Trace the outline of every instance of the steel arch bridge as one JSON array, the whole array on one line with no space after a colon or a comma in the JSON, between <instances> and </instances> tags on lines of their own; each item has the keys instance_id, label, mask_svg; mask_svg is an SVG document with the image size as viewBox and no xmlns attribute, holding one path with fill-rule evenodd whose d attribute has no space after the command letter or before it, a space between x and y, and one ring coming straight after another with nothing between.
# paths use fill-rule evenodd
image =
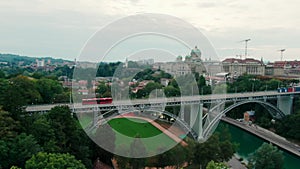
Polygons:
<instances>
[{"instance_id":1,"label":"steel arch bridge","mask_svg":"<svg viewBox=\"0 0 300 169\"><path fill-rule=\"evenodd\" d=\"M229 112L233 109L242 105L250 103L256 103L262 105L270 113L273 118L279 119L285 116L283 112L275 106L270 103L264 101L258 100L244 100L246 101L241 101L233 104L225 109L221 111L219 110L229 101L223 101L211 108L202 118L198 118L203 121L199 124L204 124L200 128L201 131L195 131L192 126L183 119L178 116L171 113L167 111L156 109L147 109L143 110L144 114L145 112L149 113L148 118L152 111L154 113L159 113L168 116L176 121L183 129L186 134L190 134L194 140L200 141L204 141L210 137L216 127L218 123L225 114ZM100 115L95 118L93 124L86 128L87 133L90 133L96 129L100 125L107 122L111 119L128 113L133 112L139 113L141 110L134 109L120 110L114 109Z\"/></svg>"},{"instance_id":2,"label":"steel arch bridge","mask_svg":"<svg viewBox=\"0 0 300 169\"><path fill-rule=\"evenodd\" d=\"M245 100L247 101L243 101L235 103L225 109L217 114L215 118L211 120L209 124L203 131L203 138L208 138L212 133L215 126L224 115L229 112L233 109L242 105L250 103L257 103L264 107L269 113L273 118L280 119L284 117L285 115L280 109L270 103L264 101L258 100ZM225 103L225 101L217 105L208 112L209 113L213 113L217 108Z\"/></svg>"}]
</instances>

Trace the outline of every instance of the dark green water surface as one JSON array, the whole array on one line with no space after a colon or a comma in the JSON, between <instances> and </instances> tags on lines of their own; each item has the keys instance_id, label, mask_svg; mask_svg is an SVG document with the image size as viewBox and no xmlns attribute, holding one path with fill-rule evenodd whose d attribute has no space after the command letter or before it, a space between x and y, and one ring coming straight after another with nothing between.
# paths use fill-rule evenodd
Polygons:
<instances>
[{"instance_id":1,"label":"dark green water surface","mask_svg":"<svg viewBox=\"0 0 300 169\"><path fill-rule=\"evenodd\" d=\"M229 128L230 134L231 132L232 141L238 143L239 145L239 147L237 151L237 154L245 159L247 159L248 158L250 153L253 153L256 149L260 147L264 141L264 140L258 137L254 136L254 135L243 130L237 127L226 123L226 124ZM284 159L284 169L300 169L300 157L298 157L292 154L285 151L286 150L281 150L283 151ZM220 124L225 124L225 122L220 122Z\"/></svg>"}]
</instances>

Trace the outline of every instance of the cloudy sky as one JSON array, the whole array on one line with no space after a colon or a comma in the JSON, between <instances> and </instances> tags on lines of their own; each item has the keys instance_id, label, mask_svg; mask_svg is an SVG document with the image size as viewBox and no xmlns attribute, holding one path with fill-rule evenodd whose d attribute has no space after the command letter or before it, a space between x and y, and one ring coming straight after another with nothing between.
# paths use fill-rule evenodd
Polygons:
<instances>
[{"instance_id":1,"label":"cloudy sky","mask_svg":"<svg viewBox=\"0 0 300 169\"><path fill-rule=\"evenodd\" d=\"M259 59L262 57L266 60L280 60L280 49L287 49L283 54L285 60L300 60L300 14L299 10L300 0L250 0L188 0L184 1L180 0L154 0L148 1L132 0L124 1L88 0L28 0L24 1L20 0L11 0L9 1L0 1L0 53L9 53L32 56L48 56L73 60L78 57L82 49L88 40L99 30L110 23L121 18L132 15L144 13L154 13L165 14L177 17L193 25L204 34L214 47L220 58L243 56L245 52L245 43L239 41L250 38L252 40L248 42L248 51L249 57L253 57Z\"/></svg>"}]
</instances>

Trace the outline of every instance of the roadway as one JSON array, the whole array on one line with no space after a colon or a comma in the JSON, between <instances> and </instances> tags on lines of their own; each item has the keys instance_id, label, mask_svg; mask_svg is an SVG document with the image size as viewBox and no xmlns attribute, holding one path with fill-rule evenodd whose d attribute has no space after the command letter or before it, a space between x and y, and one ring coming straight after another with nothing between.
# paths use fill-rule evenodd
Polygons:
<instances>
[{"instance_id":1,"label":"roadway","mask_svg":"<svg viewBox=\"0 0 300 169\"><path fill-rule=\"evenodd\" d=\"M300 157L300 146L295 144L276 134L270 131L258 126L254 124L250 125L243 122L240 122L236 120L226 117L222 117L222 120L228 123L238 127L259 137L268 142L281 148L299 157Z\"/></svg>"},{"instance_id":2,"label":"roadway","mask_svg":"<svg viewBox=\"0 0 300 169\"><path fill-rule=\"evenodd\" d=\"M97 105L100 109L107 110L111 109L113 106L118 107L123 107L135 105L143 105L150 104L154 106L157 105L163 105L163 104L171 106L186 104L197 104L201 102L204 103L219 102L223 100L234 100L239 101L237 100L260 99L264 99L277 98L277 96L284 95L300 94L300 92L284 93L279 93L275 91L264 91L262 92L258 92L236 93L215 94L207 95L185 96L178 97L164 98L137 99L133 100L127 99L129 100L114 100L112 104L105 104ZM48 111L52 108L59 105L67 105L71 108L79 109L94 108L96 105L82 105L80 101L80 103L76 103L68 104L67 103L42 105L28 105L25 110L29 112L42 111Z\"/></svg>"}]
</instances>

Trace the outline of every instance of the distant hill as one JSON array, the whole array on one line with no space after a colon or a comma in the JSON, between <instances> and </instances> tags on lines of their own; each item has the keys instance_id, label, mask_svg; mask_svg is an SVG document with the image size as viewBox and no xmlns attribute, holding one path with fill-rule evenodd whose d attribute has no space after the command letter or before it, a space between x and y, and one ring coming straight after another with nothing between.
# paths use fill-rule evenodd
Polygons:
<instances>
[{"instance_id":1,"label":"distant hill","mask_svg":"<svg viewBox=\"0 0 300 169\"><path fill-rule=\"evenodd\" d=\"M34 62L36 62L36 59L40 59L38 60L44 59L46 61L50 59L51 61L51 63L56 63L71 62L68 60L60 59L56 59L49 57L35 57L23 56L12 54L1 54L0 52L0 62L8 62L8 64L12 65L16 65L20 63L18 62L24 62L23 65L28 65Z\"/></svg>"}]
</instances>

